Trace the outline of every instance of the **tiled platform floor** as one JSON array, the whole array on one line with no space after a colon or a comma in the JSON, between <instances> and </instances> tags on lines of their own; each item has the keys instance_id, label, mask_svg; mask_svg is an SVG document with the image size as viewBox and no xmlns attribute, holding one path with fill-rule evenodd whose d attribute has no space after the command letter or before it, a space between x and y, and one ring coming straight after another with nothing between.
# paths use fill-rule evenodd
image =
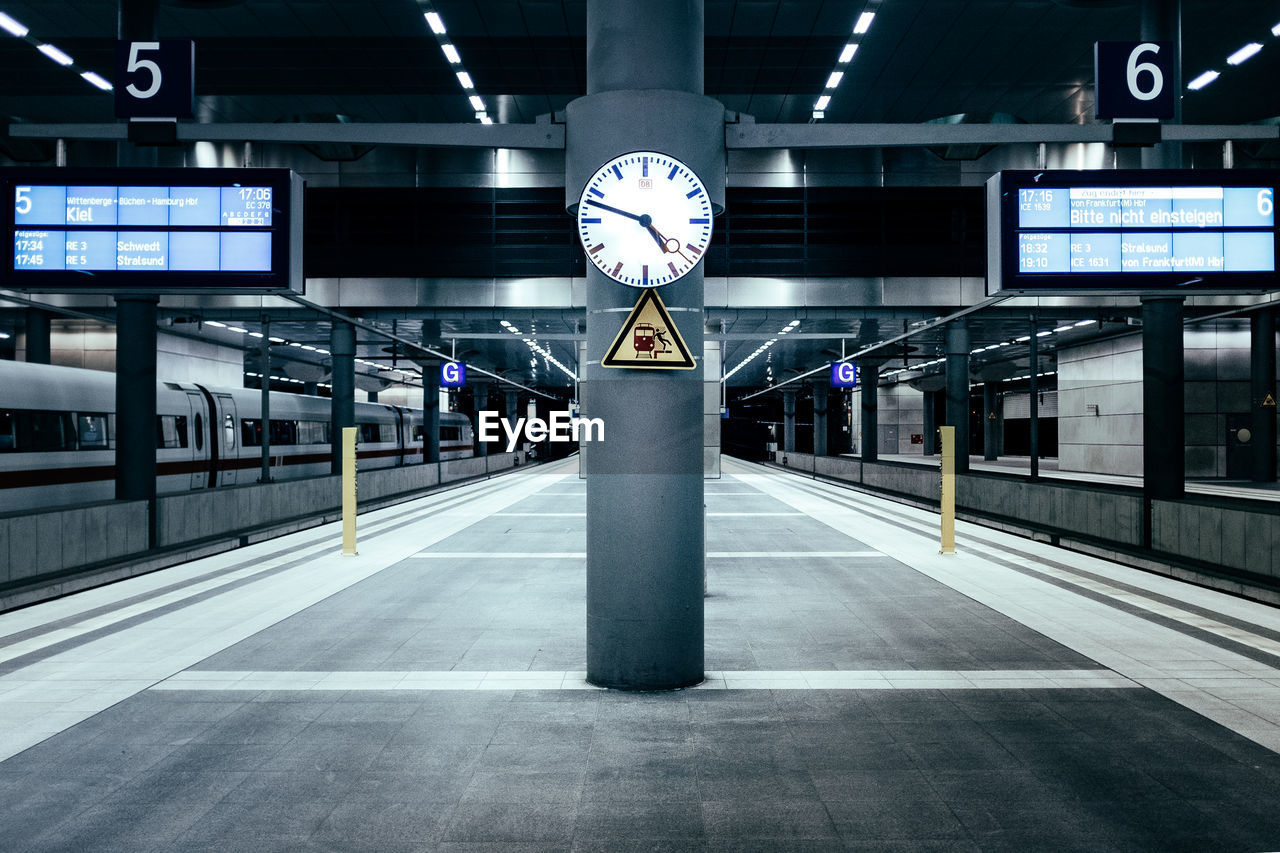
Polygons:
<instances>
[{"instance_id":1,"label":"tiled platform floor","mask_svg":"<svg viewBox=\"0 0 1280 853\"><path fill-rule=\"evenodd\" d=\"M1280 850L1280 616L1276 610L962 524L958 558L937 556L934 515L726 459L724 479L708 483L707 684L663 695L599 691L584 683L584 490L572 462L516 474L363 517L360 558L333 557L334 532L319 530L0 617L0 807L0 848L16 851L368 850L372 851L889 850Z\"/></svg>"}]
</instances>

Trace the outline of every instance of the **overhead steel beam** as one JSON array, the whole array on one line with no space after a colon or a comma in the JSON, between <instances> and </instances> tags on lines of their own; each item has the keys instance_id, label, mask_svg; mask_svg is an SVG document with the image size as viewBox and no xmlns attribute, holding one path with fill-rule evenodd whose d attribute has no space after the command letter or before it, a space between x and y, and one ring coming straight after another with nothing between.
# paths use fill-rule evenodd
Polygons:
<instances>
[{"instance_id":1,"label":"overhead steel beam","mask_svg":"<svg viewBox=\"0 0 1280 853\"><path fill-rule=\"evenodd\" d=\"M1033 124L759 124L745 122L726 126L726 144L729 149L867 148L1056 143L1109 143L1113 141L1114 125L1104 124L1081 125ZM1162 139L1172 141L1270 140L1280 139L1280 126L1260 125L1163 125L1160 129Z\"/></svg>"},{"instance_id":2,"label":"overhead steel beam","mask_svg":"<svg viewBox=\"0 0 1280 853\"><path fill-rule=\"evenodd\" d=\"M866 148L1055 143L1112 143L1114 125L996 124L760 124L743 122L726 126L726 146L731 149ZM435 147L563 150L565 143L565 125L549 123L520 124L316 123L178 123L177 138L180 142L214 141L300 143L336 143ZM1161 125L1160 138L1165 141L1268 141L1280 139L1280 125ZM127 126L121 123L10 124L8 132L12 138L126 140Z\"/></svg>"},{"instance_id":3,"label":"overhead steel beam","mask_svg":"<svg viewBox=\"0 0 1280 853\"><path fill-rule=\"evenodd\" d=\"M331 143L393 145L428 147L539 149L563 150L565 142L564 125L549 123L484 125L478 124L374 123L178 123L176 139L180 142L211 141L300 143ZM127 138L127 126L122 123L71 123L43 124L9 125L9 135L14 138L123 140Z\"/></svg>"}]
</instances>

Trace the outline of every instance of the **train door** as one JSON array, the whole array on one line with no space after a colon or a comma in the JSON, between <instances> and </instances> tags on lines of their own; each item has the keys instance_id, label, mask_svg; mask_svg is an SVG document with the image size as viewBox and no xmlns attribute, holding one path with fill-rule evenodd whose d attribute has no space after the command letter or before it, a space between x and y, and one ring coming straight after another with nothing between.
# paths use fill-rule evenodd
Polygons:
<instances>
[{"instance_id":1,"label":"train door","mask_svg":"<svg viewBox=\"0 0 1280 853\"><path fill-rule=\"evenodd\" d=\"M234 485L237 481L239 449L238 445L239 421L235 403L231 396L218 394L217 399L219 412L222 422L219 434L221 463L220 468L220 485Z\"/></svg>"},{"instance_id":2,"label":"train door","mask_svg":"<svg viewBox=\"0 0 1280 853\"><path fill-rule=\"evenodd\" d=\"M187 399L189 408L188 427L190 439L188 443L189 458L185 461L190 463L190 486L193 490L207 486L208 470L203 461L207 456L205 436L206 427L205 420L205 404L201 394L197 391L187 391Z\"/></svg>"}]
</instances>

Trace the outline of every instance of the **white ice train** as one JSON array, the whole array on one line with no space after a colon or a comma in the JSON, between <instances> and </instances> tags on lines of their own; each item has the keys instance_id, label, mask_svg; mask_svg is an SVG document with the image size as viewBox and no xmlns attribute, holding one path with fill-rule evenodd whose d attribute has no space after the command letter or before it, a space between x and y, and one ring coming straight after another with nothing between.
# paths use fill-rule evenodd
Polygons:
<instances>
[{"instance_id":1,"label":"white ice train","mask_svg":"<svg viewBox=\"0 0 1280 853\"><path fill-rule=\"evenodd\" d=\"M0 513L115 498L115 373L0 360ZM163 493L257 482L261 467L261 391L254 389L222 389L191 383L157 382L157 491ZM270 397L270 458L275 480L329 474L331 469L331 404L328 398L273 392ZM423 463L423 411L375 403L355 403L359 466L364 469ZM473 425L463 413L440 413L440 459L474 456Z\"/></svg>"}]
</instances>

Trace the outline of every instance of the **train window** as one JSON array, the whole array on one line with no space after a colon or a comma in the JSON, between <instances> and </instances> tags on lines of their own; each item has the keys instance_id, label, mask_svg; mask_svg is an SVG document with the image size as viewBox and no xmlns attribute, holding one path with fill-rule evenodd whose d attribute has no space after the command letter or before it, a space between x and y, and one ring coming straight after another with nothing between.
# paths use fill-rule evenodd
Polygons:
<instances>
[{"instance_id":1,"label":"train window","mask_svg":"<svg viewBox=\"0 0 1280 853\"><path fill-rule=\"evenodd\" d=\"M296 445L298 441L298 433L297 422L290 420L283 420L271 419L270 424L270 443L274 446Z\"/></svg>"},{"instance_id":2,"label":"train window","mask_svg":"<svg viewBox=\"0 0 1280 853\"><path fill-rule=\"evenodd\" d=\"M445 442L455 442L461 440L461 431L459 427L453 426L442 426L440 429L440 441Z\"/></svg>"},{"instance_id":3,"label":"train window","mask_svg":"<svg viewBox=\"0 0 1280 853\"><path fill-rule=\"evenodd\" d=\"M188 420L186 416L163 415L157 418L157 448L168 449L185 448L189 446Z\"/></svg>"},{"instance_id":4,"label":"train window","mask_svg":"<svg viewBox=\"0 0 1280 853\"><path fill-rule=\"evenodd\" d=\"M235 424L232 415L226 414L224 421L224 442L228 450L234 449L236 445L236 437Z\"/></svg>"},{"instance_id":5,"label":"train window","mask_svg":"<svg viewBox=\"0 0 1280 853\"><path fill-rule=\"evenodd\" d=\"M241 419L241 438L243 446L250 447L261 446L261 424L259 419Z\"/></svg>"},{"instance_id":6,"label":"train window","mask_svg":"<svg viewBox=\"0 0 1280 853\"><path fill-rule=\"evenodd\" d=\"M69 413L34 411L14 411L10 413L12 420L12 445L9 449L21 452L32 452L66 450L75 449L74 431Z\"/></svg>"},{"instance_id":7,"label":"train window","mask_svg":"<svg viewBox=\"0 0 1280 853\"><path fill-rule=\"evenodd\" d=\"M417 424L412 427L412 441L417 442L422 442L424 430L422 424Z\"/></svg>"},{"instance_id":8,"label":"train window","mask_svg":"<svg viewBox=\"0 0 1280 853\"><path fill-rule=\"evenodd\" d=\"M78 429L80 449L108 449L107 418L106 414L78 414Z\"/></svg>"},{"instance_id":9,"label":"train window","mask_svg":"<svg viewBox=\"0 0 1280 853\"><path fill-rule=\"evenodd\" d=\"M330 444L330 436L329 423L325 421L298 421L297 426L297 444Z\"/></svg>"},{"instance_id":10,"label":"train window","mask_svg":"<svg viewBox=\"0 0 1280 853\"><path fill-rule=\"evenodd\" d=\"M201 413L196 413L195 418L195 443L197 451L203 451L203 421Z\"/></svg>"},{"instance_id":11,"label":"train window","mask_svg":"<svg viewBox=\"0 0 1280 853\"><path fill-rule=\"evenodd\" d=\"M381 424L375 423L363 423L359 425L359 437L360 441L368 443L377 443L382 441L381 434Z\"/></svg>"},{"instance_id":12,"label":"train window","mask_svg":"<svg viewBox=\"0 0 1280 853\"><path fill-rule=\"evenodd\" d=\"M11 451L15 449L14 426L15 417L13 412L5 410L0 410L0 451Z\"/></svg>"}]
</instances>

